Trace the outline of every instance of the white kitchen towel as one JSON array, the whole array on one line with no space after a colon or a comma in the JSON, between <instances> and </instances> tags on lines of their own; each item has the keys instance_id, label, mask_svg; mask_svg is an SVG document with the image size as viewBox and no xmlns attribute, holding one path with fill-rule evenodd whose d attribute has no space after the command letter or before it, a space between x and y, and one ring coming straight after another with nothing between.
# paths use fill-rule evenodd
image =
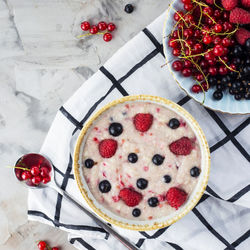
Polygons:
<instances>
[{"instance_id":1,"label":"white kitchen towel","mask_svg":"<svg viewBox=\"0 0 250 250\"><path fill-rule=\"evenodd\" d=\"M55 177L60 186L70 194L86 205L77 187L73 174L72 157L75 144L78 135L85 122L100 108L111 101L126 95L145 94L160 96L176 102L190 112L199 123L206 135L211 151L211 173L207 189L199 203L189 214L169 227L152 231L140 232L125 230L114 226L119 233L127 237L142 249L174 249L197 250L237 249L248 250L250 245L250 160L249 151L250 119L248 115L232 115L215 112L205 108L187 96L178 86L169 72L167 67L162 67L165 63L162 47L162 30L165 14L163 14L125 45L88 80L77 91L59 110L42 147L41 153L47 156L53 163L56 173ZM28 218L48 224L69 232L69 241L76 247L80 249L125 249L124 247L72 204L55 191L48 189L41 190L30 190L28 202Z\"/></svg>"}]
</instances>

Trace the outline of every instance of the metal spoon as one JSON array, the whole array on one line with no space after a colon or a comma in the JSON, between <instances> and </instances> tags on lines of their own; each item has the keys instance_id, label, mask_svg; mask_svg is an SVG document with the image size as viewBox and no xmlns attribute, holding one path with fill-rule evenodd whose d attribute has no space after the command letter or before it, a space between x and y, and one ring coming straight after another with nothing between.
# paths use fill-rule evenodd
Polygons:
<instances>
[{"instance_id":1,"label":"metal spoon","mask_svg":"<svg viewBox=\"0 0 250 250\"><path fill-rule=\"evenodd\" d=\"M46 184L42 184L42 183L37 186L30 186L25 183L24 183L26 187L36 189L47 188L49 187L53 189L59 193L80 209L86 214L90 217L101 227L106 231L112 235L118 240L126 247L129 249L134 250L139 250L139 248L135 246L135 245L125 238L118 233L110 226L102 220L97 217L93 212L86 208L81 205L76 199L72 197L65 191L60 188L56 182L55 177L54 170L53 166L52 169L50 173L51 177L51 181L50 182ZM14 175L15 173L15 168L14 170Z\"/></svg>"}]
</instances>

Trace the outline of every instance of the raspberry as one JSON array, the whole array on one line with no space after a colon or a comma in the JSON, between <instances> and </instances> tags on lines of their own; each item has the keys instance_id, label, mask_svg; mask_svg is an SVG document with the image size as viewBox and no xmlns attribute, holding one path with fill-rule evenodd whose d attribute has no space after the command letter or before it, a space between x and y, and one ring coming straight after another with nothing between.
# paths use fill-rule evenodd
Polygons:
<instances>
[{"instance_id":1,"label":"raspberry","mask_svg":"<svg viewBox=\"0 0 250 250\"><path fill-rule=\"evenodd\" d=\"M239 8L237 8L233 9L230 13L230 21L231 23L246 24L250 23L250 12L247 11L243 9Z\"/></svg>"},{"instance_id":2,"label":"raspberry","mask_svg":"<svg viewBox=\"0 0 250 250\"><path fill-rule=\"evenodd\" d=\"M189 155L191 152L193 147L192 144L191 140L187 137L183 137L171 143L169 146L171 152L177 155Z\"/></svg>"},{"instance_id":3,"label":"raspberry","mask_svg":"<svg viewBox=\"0 0 250 250\"><path fill-rule=\"evenodd\" d=\"M124 201L127 206L132 207L133 207L139 204L139 203L142 199L142 195L139 193L133 190L128 188L123 188L125 189L120 190L119 195L120 198Z\"/></svg>"},{"instance_id":4,"label":"raspberry","mask_svg":"<svg viewBox=\"0 0 250 250\"><path fill-rule=\"evenodd\" d=\"M104 158L108 158L112 157L115 153L117 149L117 141L116 141L112 139L105 139L101 141L99 145L99 151L100 155Z\"/></svg>"},{"instance_id":5,"label":"raspberry","mask_svg":"<svg viewBox=\"0 0 250 250\"><path fill-rule=\"evenodd\" d=\"M176 187L173 187L169 189L166 195L166 200L167 200L169 205L177 210L186 200L187 198L187 193L183 190L180 189Z\"/></svg>"},{"instance_id":6,"label":"raspberry","mask_svg":"<svg viewBox=\"0 0 250 250\"><path fill-rule=\"evenodd\" d=\"M250 31L247 30L243 28L239 28L236 33L236 40L237 40L239 44L244 45L246 40L249 38L250 38Z\"/></svg>"},{"instance_id":7,"label":"raspberry","mask_svg":"<svg viewBox=\"0 0 250 250\"><path fill-rule=\"evenodd\" d=\"M137 130L141 132L146 132L151 127L153 120L153 116L151 114L147 113L139 113L135 115L133 119L134 124L136 129Z\"/></svg>"},{"instance_id":8,"label":"raspberry","mask_svg":"<svg viewBox=\"0 0 250 250\"><path fill-rule=\"evenodd\" d=\"M236 7L238 3L238 0L222 0L222 4L225 9L229 11Z\"/></svg>"},{"instance_id":9,"label":"raspberry","mask_svg":"<svg viewBox=\"0 0 250 250\"><path fill-rule=\"evenodd\" d=\"M250 0L241 0L242 5L247 8L250 8Z\"/></svg>"}]
</instances>

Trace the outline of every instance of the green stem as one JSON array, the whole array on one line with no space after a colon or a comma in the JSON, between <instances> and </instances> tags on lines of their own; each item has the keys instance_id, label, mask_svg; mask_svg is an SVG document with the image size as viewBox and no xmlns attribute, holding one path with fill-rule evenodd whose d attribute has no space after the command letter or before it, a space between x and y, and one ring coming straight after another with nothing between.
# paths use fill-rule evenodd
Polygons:
<instances>
[{"instance_id":1,"label":"green stem","mask_svg":"<svg viewBox=\"0 0 250 250\"><path fill-rule=\"evenodd\" d=\"M28 171L30 171L30 169L29 168L25 168L16 166L5 166L8 168L13 168L20 169Z\"/></svg>"}]
</instances>

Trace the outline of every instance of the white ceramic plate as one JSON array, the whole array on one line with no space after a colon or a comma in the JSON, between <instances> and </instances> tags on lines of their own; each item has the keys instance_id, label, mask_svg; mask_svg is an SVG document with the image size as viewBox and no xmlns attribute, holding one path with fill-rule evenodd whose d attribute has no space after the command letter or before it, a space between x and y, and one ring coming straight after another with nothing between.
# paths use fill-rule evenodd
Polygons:
<instances>
[{"instance_id":1,"label":"white ceramic plate","mask_svg":"<svg viewBox=\"0 0 250 250\"><path fill-rule=\"evenodd\" d=\"M222 94L224 94L222 99L218 101L214 100L212 96L214 90L208 90L206 93L205 103L204 101L203 105L206 107L216 111L220 111L225 113L236 114L250 114L250 100L243 100L239 101L235 100L233 96L228 93L228 90ZM168 35L170 34L175 23L173 16L176 10L183 10L183 3L179 0L174 0L167 11L164 25L163 34L163 42L164 52L167 62L177 60L177 57L172 55L172 49L168 45ZM191 88L195 82L191 77L183 77L180 72L174 72L171 67L171 63L169 63L168 66L176 81L183 90L191 97L198 102L202 104L203 99L203 93L198 94L191 92Z\"/></svg>"},{"instance_id":2,"label":"white ceramic plate","mask_svg":"<svg viewBox=\"0 0 250 250\"><path fill-rule=\"evenodd\" d=\"M204 134L197 122L186 110L173 102L163 98L152 96L140 95L138 96L129 96L113 101L105 106L94 115L92 117L86 124L79 135L75 149L74 158L74 173L77 184L84 198L93 211L105 220L112 224L128 229L141 231L158 229L159 228L165 227L177 221L189 212L197 203L203 194L207 184L210 168L210 157L209 148ZM84 169L82 159L82 154L88 133L95 124L95 121L100 115L111 107L120 103L129 102L133 102L135 101L156 103L176 112L179 115L187 122L194 132L199 142L201 153L201 173L197 185L185 204L173 214L158 219L141 221L131 220L121 217L113 213L100 204L94 197L90 191L84 177L83 173Z\"/></svg>"}]
</instances>

